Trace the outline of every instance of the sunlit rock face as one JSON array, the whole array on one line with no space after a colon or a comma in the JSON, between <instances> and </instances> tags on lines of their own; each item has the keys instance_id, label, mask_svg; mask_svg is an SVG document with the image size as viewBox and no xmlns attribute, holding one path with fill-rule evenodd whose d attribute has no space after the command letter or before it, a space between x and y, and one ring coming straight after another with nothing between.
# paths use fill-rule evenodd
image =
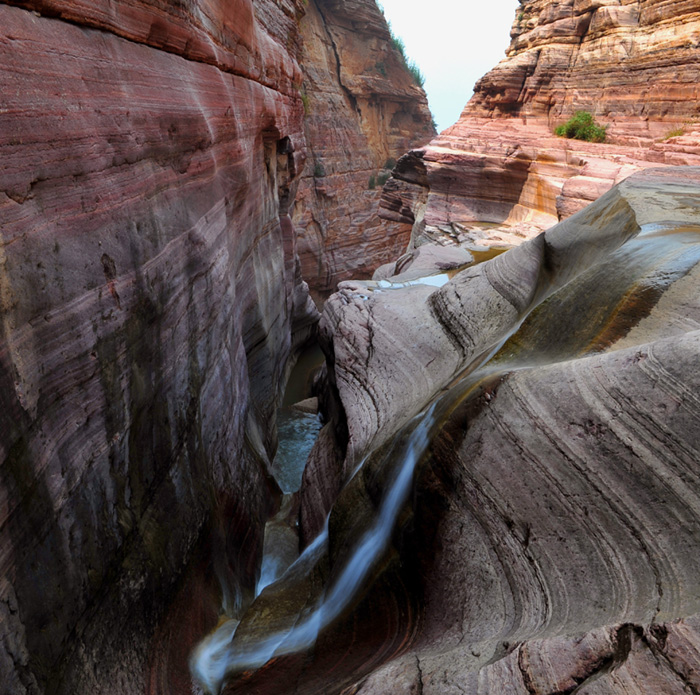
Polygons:
<instances>
[{"instance_id":1,"label":"sunlit rock face","mask_svg":"<svg viewBox=\"0 0 700 695\"><path fill-rule=\"evenodd\" d=\"M375 695L404 692L482 694L580 692L584 693L683 692L698 688L700 529L700 383L700 168L667 168L641 172L608 192L597 202L533 240L484 262L475 262L441 286L380 281L343 283L324 308L320 330L338 400L336 416L346 419L345 455L331 484L340 489L324 530L308 534L309 549L296 566L259 596L244 617L226 653L221 678L225 693L359 693ZM416 480L413 489L401 488L407 476ZM338 445L323 437L317 448Z\"/></svg>"},{"instance_id":2,"label":"sunlit rock face","mask_svg":"<svg viewBox=\"0 0 700 695\"><path fill-rule=\"evenodd\" d=\"M370 277L375 267L401 255L409 244L411 227L407 223L381 219L377 215L382 186L397 159L412 147L426 144L435 134L424 91L417 86L392 42L385 19L373 0L310 0L301 24L303 47L301 59L307 115L305 121L307 137L310 144L308 164L300 186L293 219L299 235L299 250L303 274L313 290L325 295L334 290L338 281L351 278Z\"/></svg>"},{"instance_id":3,"label":"sunlit rock face","mask_svg":"<svg viewBox=\"0 0 700 695\"><path fill-rule=\"evenodd\" d=\"M628 0L526 0L517 8L506 58L480 80L466 111L474 115L545 118L551 121L584 107L606 122L635 117L640 121L636 134L653 138L656 134L648 122L675 120L681 123L690 116L699 116L698 91L699 66L695 57L700 46L700 9L694 1L644 0L640 2Z\"/></svg>"},{"instance_id":4,"label":"sunlit rock face","mask_svg":"<svg viewBox=\"0 0 700 695\"><path fill-rule=\"evenodd\" d=\"M414 243L490 242L516 244L576 212L635 171L661 165L700 165L700 103L698 99L700 34L700 9L695 2L627 2L526 0L517 8L506 58L479 81L458 122L401 165L385 189L382 216L414 225ZM607 126L607 141L599 145L553 137L553 129L578 110L590 111L601 125ZM474 221L493 223L504 229L487 231L474 228Z\"/></svg>"},{"instance_id":5,"label":"sunlit rock face","mask_svg":"<svg viewBox=\"0 0 700 695\"><path fill-rule=\"evenodd\" d=\"M274 445L274 413L288 358L316 320L300 275L289 208L304 164L303 106L298 90L303 79L293 53L304 2L47 2L0 4L0 295L2 326L0 341L0 689L3 693L145 693L149 640L203 528L225 531L221 573L231 575L242 594L254 586L264 523L276 491L267 472L267 458ZM187 675L187 645L197 641L185 625L178 641L185 658L178 666ZM178 692L166 682L160 692Z\"/></svg>"}]
</instances>

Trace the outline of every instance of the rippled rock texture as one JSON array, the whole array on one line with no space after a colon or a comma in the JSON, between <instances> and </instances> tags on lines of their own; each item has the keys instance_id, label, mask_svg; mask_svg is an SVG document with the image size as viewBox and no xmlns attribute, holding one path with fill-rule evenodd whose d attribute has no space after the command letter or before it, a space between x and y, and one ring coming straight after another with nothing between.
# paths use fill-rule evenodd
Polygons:
<instances>
[{"instance_id":1,"label":"rippled rock texture","mask_svg":"<svg viewBox=\"0 0 700 695\"><path fill-rule=\"evenodd\" d=\"M274 447L274 414L289 357L317 319L300 275L289 209L305 159L301 72L285 40L296 46L303 1L159 2L59 2L35 0L0 5L0 300L2 324L0 343L0 691L4 694L146 692L148 652L168 650L167 640L148 643L203 529L221 531L219 574L230 575L242 595L254 585L264 525L277 489L269 478L267 458ZM183 658L174 667L185 674L188 648L216 619L217 606L191 634L186 623L175 640ZM191 692L189 680L180 689L162 673L149 684L151 692Z\"/></svg>"},{"instance_id":2,"label":"rippled rock texture","mask_svg":"<svg viewBox=\"0 0 700 695\"><path fill-rule=\"evenodd\" d=\"M700 363L700 194L698 169L672 169L636 175L590 207L531 242L461 275L430 296L429 304L459 357L456 366L508 334L525 313L528 317L486 369L479 387L448 416L433 444L417 495L417 548L434 548L435 557L423 560L424 613L411 655L371 678L359 692L368 695L395 692L390 684L405 681L408 692L439 693L576 693L685 692L698 688L698 550L700 537L700 403L696 396ZM351 432L373 433L374 376L363 379L356 367L335 369L346 390ZM391 394L388 420L403 419L409 400L423 401L422 379L388 379ZM428 352L419 348L408 362L374 352L369 373L393 363L396 373L438 375ZM370 299L368 323L378 314ZM402 347L416 340L403 333Z\"/></svg>"},{"instance_id":3,"label":"rippled rock texture","mask_svg":"<svg viewBox=\"0 0 700 695\"><path fill-rule=\"evenodd\" d=\"M700 47L700 7L697 2L602 0L525 0L517 9L507 57L477 83L474 94L457 123L403 162L385 189L382 216L414 225L414 244L428 241L518 243L579 210L636 170L663 165L700 165L700 69L697 58ZM608 127L607 143L591 144L553 137L553 129L578 110L589 110L600 124ZM475 220L504 227L497 231L475 229Z\"/></svg>"},{"instance_id":4,"label":"rippled rock texture","mask_svg":"<svg viewBox=\"0 0 700 695\"><path fill-rule=\"evenodd\" d=\"M410 224L380 218L377 214L382 186L398 158L413 147L426 144L435 134L424 91L417 86L392 42L385 19L373 0L310 0L301 24L303 47L301 59L304 76L307 139L310 144L309 161L300 186L293 219L299 234L299 251L304 277L314 290L325 296L335 288L338 281L351 278L370 277L375 267L399 256L405 251L410 239Z\"/></svg>"},{"instance_id":5,"label":"rippled rock texture","mask_svg":"<svg viewBox=\"0 0 700 695\"><path fill-rule=\"evenodd\" d=\"M356 693L382 695L399 692L548 695L555 693L691 692L698 688L700 533L700 301L700 168L665 168L638 173L583 210L537 238L485 262L473 264L440 288L418 285L391 287L382 282L344 283L325 306L320 328L330 361L329 380L338 393L337 417L344 417L348 435L334 485L342 487L327 524L298 566L255 601L235 635L225 693ZM415 487L387 531L384 517L406 472L415 471ZM341 595L343 608L333 615L326 599ZM345 579L353 573L359 577L352 602ZM375 551L366 574L356 569ZM380 670L380 662L399 656Z\"/></svg>"}]
</instances>

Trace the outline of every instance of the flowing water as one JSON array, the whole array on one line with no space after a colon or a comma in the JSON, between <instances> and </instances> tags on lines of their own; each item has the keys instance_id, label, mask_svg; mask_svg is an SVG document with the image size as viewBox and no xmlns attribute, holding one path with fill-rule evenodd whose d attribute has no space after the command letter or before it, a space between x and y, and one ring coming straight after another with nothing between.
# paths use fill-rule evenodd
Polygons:
<instances>
[{"instance_id":1,"label":"flowing water","mask_svg":"<svg viewBox=\"0 0 700 695\"><path fill-rule=\"evenodd\" d=\"M305 412L289 407L283 407L278 412L278 429L279 445L272 466L273 473L280 487L284 493L296 492L300 487L303 472L307 458L315 442L322 425L318 414Z\"/></svg>"},{"instance_id":2,"label":"flowing water","mask_svg":"<svg viewBox=\"0 0 700 695\"><path fill-rule=\"evenodd\" d=\"M313 646L321 630L330 625L347 607L354 597L357 588L363 584L388 544L398 513L405 501L412 484L416 464L428 446L433 425L435 404L410 423L406 439L397 438L397 443L386 456L387 460L400 462L393 469L390 483L373 522L360 538L335 579L320 596L313 608L290 627L273 632L260 641L238 646L233 639L237 624L234 620L221 626L198 647L193 658L192 667L196 680L205 685L209 692L215 693L229 674L260 667L272 658L308 649ZM328 549L328 522L324 530L282 577L281 581L294 577L300 568L314 566L322 553Z\"/></svg>"},{"instance_id":3,"label":"flowing water","mask_svg":"<svg viewBox=\"0 0 700 695\"><path fill-rule=\"evenodd\" d=\"M494 373L494 369L476 370L473 375L460 381L448 392L411 420L395 438L388 450L382 454L380 462L372 461L375 468L388 467L388 484L377 513L368 527L358 538L342 567L311 607L298 614L283 628L266 633L263 638L238 644L235 639L239 620L225 621L199 644L192 657L191 669L195 679L208 693L218 693L226 679L234 674L259 668L274 658L305 651L313 647L320 633L335 621L355 600L358 589L363 586L387 549L400 511L404 506L412 486L417 464L424 455L439 424L444 421L447 412L460 402L480 381ZM328 518L324 530L294 563L277 579L281 585L302 581L328 551ZM265 555L258 589L263 592L271 583L266 564L272 556L268 551ZM369 458L360 463L349 480L348 485L368 462Z\"/></svg>"},{"instance_id":4,"label":"flowing water","mask_svg":"<svg viewBox=\"0 0 700 695\"><path fill-rule=\"evenodd\" d=\"M677 228L659 225L646 227L639 235L611 255L609 259L583 272L565 287L544 293L546 301L522 318L522 322L481 360L466 370L456 384L411 421L382 452L376 453L361 463L355 474L370 466L376 471L383 471L384 491L374 516L367 521L329 575L324 588L309 602L284 608L285 596L307 581L329 555L329 523L308 549L279 577L280 568L263 567L259 601L263 602L262 614L270 602L283 603L280 615L270 619L269 630L254 630L244 639L237 639L238 621L225 621L198 646L190 662L195 680L213 694L234 674L254 670L279 657L312 649L321 633L352 605L385 553L412 488L415 470L448 414L486 379L544 362L557 361L610 347L651 311L665 289L700 263L700 227ZM353 485L353 478L345 486Z\"/></svg>"}]
</instances>

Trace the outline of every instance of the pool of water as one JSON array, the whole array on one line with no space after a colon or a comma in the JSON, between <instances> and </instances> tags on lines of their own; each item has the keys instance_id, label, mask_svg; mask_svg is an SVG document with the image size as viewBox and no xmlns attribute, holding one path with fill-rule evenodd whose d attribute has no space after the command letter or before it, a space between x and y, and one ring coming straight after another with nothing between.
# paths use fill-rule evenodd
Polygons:
<instances>
[{"instance_id":1,"label":"pool of water","mask_svg":"<svg viewBox=\"0 0 700 695\"><path fill-rule=\"evenodd\" d=\"M273 473L280 487L284 493L296 492L301 484L301 480L306 461L321 428L320 415L302 412L290 407L283 407L278 410L278 433L279 443L276 455L273 462Z\"/></svg>"}]
</instances>

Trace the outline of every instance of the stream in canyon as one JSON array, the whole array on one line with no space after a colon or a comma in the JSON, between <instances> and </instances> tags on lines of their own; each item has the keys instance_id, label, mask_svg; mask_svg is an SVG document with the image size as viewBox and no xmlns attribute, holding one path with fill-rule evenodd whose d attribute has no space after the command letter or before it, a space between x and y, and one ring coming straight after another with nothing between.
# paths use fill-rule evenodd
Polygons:
<instances>
[{"instance_id":1,"label":"stream in canyon","mask_svg":"<svg viewBox=\"0 0 700 695\"><path fill-rule=\"evenodd\" d=\"M195 679L207 693L218 693L227 682L226 692L286 692L284 658L317 651L322 636L339 618L345 620L378 580L391 555L405 556L410 540L397 545L397 526L405 525L414 496L411 492L420 466L430 465L431 444L459 406L489 394L485 384L508 378L509 374L619 347L643 317L648 317L664 292L700 264L700 227L651 223L606 258L563 279L553 278L550 287L541 287L512 329L470 364L383 447L362 459L346 480L323 530L298 558L295 553L296 536L289 536L290 494L278 516L287 556L267 542L274 530L268 530L257 599L242 617L223 621L196 649L190 665ZM284 492L294 493L301 479L300 459L309 450L318 429L318 420L313 414L289 423L281 419L279 477ZM332 687L313 685L298 692L337 692L345 681L335 673ZM386 283L367 283L367 298L376 290L401 289ZM666 330L662 324L652 327L647 340ZM263 673L261 690L253 688L258 670ZM449 279L445 276L429 280L437 288ZM275 668L279 670L277 691L273 685ZM403 620L416 622L416 616L403 616ZM293 393L294 399L304 394L302 388ZM346 678L361 680L362 672ZM351 518L351 529L340 525ZM413 634L413 627L407 627L404 634Z\"/></svg>"}]
</instances>

